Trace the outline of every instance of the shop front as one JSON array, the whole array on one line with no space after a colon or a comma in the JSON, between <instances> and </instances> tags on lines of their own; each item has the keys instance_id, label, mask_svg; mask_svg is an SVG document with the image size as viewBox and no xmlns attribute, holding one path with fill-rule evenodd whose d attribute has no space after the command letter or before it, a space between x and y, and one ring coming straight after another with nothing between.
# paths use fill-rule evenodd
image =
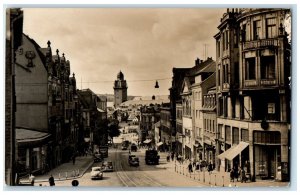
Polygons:
<instances>
[{"instance_id":1,"label":"shop front","mask_svg":"<svg viewBox=\"0 0 300 195\"><path fill-rule=\"evenodd\" d=\"M281 139L280 132L276 131L255 131L253 132L254 152L254 174L257 179L262 179L281 180L281 171L282 167L281 160Z\"/></svg>"}]
</instances>

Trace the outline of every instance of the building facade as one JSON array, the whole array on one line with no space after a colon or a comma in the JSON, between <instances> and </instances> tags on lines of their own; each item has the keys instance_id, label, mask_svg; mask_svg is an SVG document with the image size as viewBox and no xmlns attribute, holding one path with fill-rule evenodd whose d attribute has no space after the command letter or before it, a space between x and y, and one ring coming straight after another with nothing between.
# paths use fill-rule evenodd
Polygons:
<instances>
[{"instance_id":1,"label":"building facade","mask_svg":"<svg viewBox=\"0 0 300 195\"><path fill-rule=\"evenodd\" d=\"M160 122L161 120L160 127L160 140L158 141L162 142L162 145L160 146L163 151L171 151L173 140L175 139L172 135L171 129L170 118L170 104L162 104L162 106L160 110Z\"/></svg>"},{"instance_id":2,"label":"building facade","mask_svg":"<svg viewBox=\"0 0 300 195\"><path fill-rule=\"evenodd\" d=\"M124 81L124 76L122 72L120 71L117 76L117 80L115 80L114 85L114 104L115 108L119 107L119 105L123 102L127 101L127 83L125 79Z\"/></svg>"},{"instance_id":3,"label":"building facade","mask_svg":"<svg viewBox=\"0 0 300 195\"><path fill-rule=\"evenodd\" d=\"M245 167L246 171L251 175L252 180L259 178L266 179L289 180L289 137L290 131L289 127L290 121L290 91L288 78L290 75L290 45L287 40L287 35L283 26L285 17L290 11L286 9L230 9L224 14L218 27L219 31L215 36L217 49L217 83L216 87L217 101L217 132L218 136L217 153L220 152L219 158L221 162L220 166L221 170L228 170L238 166Z\"/></svg>"}]
</instances>

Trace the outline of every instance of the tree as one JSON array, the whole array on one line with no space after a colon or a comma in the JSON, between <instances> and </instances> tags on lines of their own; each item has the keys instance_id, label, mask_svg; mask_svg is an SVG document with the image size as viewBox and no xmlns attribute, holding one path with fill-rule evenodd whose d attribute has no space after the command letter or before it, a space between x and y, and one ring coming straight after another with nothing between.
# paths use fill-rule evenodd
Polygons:
<instances>
[{"instance_id":1,"label":"tree","mask_svg":"<svg viewBox=\"0 0 300 195\"><path fill-rule=\"evenodd\" d=\"M108 125L108 134L112 139L113 141L113 137L115 137L119 136L121 132L120 132L119 128L119 124L118 120L112 120Z\"/></svg>"}]
</instances>

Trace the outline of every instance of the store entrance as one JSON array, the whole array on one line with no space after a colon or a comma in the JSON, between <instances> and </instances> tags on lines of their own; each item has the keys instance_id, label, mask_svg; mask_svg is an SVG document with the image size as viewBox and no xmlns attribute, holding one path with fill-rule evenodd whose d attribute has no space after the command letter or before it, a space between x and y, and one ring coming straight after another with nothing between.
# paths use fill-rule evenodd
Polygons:
<instances>
[{"instance_id":1,"label":"store entrance","mask_svg":"<svg viewBox=\"0 0 300 195\"><path fill-rule=\"evenodd\" d=\"M277 170L278 166L280 166L280 146L272 145L273 146L268 145L264 146L260 145L256 145L255 148L255 167L256 177L262 179L274 179L276 178Z\"/></svg>"}]
</instances>

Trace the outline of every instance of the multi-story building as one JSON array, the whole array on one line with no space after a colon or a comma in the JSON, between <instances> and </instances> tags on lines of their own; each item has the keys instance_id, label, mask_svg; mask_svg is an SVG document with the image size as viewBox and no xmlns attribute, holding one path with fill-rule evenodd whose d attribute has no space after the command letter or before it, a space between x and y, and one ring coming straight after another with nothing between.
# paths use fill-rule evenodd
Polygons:
<instances>
[{"instance_id":1,"label":"multi-story building","mask_svg":"<svg viewBox=\"0 0 300 195\"><path fill-rule=\"evenodd\" d=\"M203 115L203 131L204 155L204 159L206 159L208 163L214 164L213 168L217 165L218 165L219 160L215 157L216 155L216 131L217 124L216 103L216 98L215 87L214 87L204 90L207 92L203 92L203 103L201 111ZM216 74L212 75L215 82L215 75Z\"/></svg>"},{"instance_id":2,"label":"multi-story building","mask_svg":"<svg viewBox=\"0 0 300 195\"><path fill-rule=\"evenodd\" d=\"M5 122L5 181L7 185L16 185L15 180L16 182L16 161L17 157L16 153L16 144L15 121L15 100L15 69L14 67L16 54L15 52L22 43L23 23L23 11L20 9L12 9L6 8L6 49L5 53L6 57L5 64Z\"/></svg>"},{"instance_id":3,"label":"multi-story building","mask_svg":"<svg viewBox=\"0 0 300 195\"><path fill-rule=\"evenodd\" d=\"M183 113L182 118L183 138L183 154L184 158L189 159L193 158L192 157L193 152L193 137L194 137L192 129L193 125L192 120L192 94L191 85L192 85L194 81L192 77L185 77L183 83L181 96L182 100L182 109Z\"/></svg>"},{"instance_id":4,"label":"multi-story building","mask_svg":"<svg viewBox=\"0 0 300 195\"><path fill-rule=\"evenodd\" d=\"M80 101L81 107L81 111L83 119L83 135L85 143L84 145L83 143L84 150L89 149L89 148L94 151L99 146L103 146L107 145L108 141L108 136L107 127L105 123L102 122L107 118L103 117L103 110L97 107L97 105L101 105L101 100L100 99L92 90L88 89L84 89L82 90L77 90L77 93Z\"/></svg>"},{"instance_id":5,"label":"multi-story building","mask_svg":"<svg viewBox=\"0 0 300 195\"><path fill-rule=\"evenodd\" d=\"M172 145L172 138L173 140L175 139L172 135L171 129L170 118L170 104L168 103L166 104L162 104L161 108L160 109L160 122L161 120L160 127L160 142L162 142L162 145L159 147L161 147L163 151L171 151Z\"/></svg>"},{"instance_id":6,"label":"multi-story building","mask_svg":"<svg viewBox=\"0 0 300 195\"><path fill-rule=\"evenodd\" d=\"M207 141L204 136L205 129L204 122L205 122L204 115L202 110L203 104L203 96L207 91L207 89L215 85L215 62L212 58L208 58L204 61L197 58L195 62L195 66L189 70L189 76L193 78L193 84L191 85L192 97L192 127L193 136L192 138L193 146L192 153L193 153L192 157L197 160L208 160L206 157L206 151L205 147L207 143Z\"/></svg>"},{"instance_id":7,"label":"multi-story building","mask_svg":"<svg viewBox=\"0 0 300 195\"><path fill-rule=\"evenodd\" d=\"M216 87L217 103L217 128L218 138L216 151L220 153L219 157L221 161L221 170L227 170L238 166L245 167L247 172L250 174L253 180L257 178L285 180L289 179L289 155L290 91L288 78L290 75L290 46L287 40L287 35L283 26L284 22L285 16L291 10L283 9L249 9L229 10L224 14L218 27L219 31L215 36L217 48L217 83ZM282 173L277 172L280 168Z\"/></svg>"},{"instance_id":8,"label":"multi-story building","mask_svg":"<svg viewBox=\"0 0 300 195\"><path fill-rule=\"evenodd\" d=\"M18 158L19 172L37 171L42 172L50 169L64 162L67 162L77 147L79 125L78 122L79 115L77 114L78 104L76 89L76 83L75 74L70 78L70 62L66 60L64 54L59 57L59 50L56 51L56 55L52 55L51 43L48 41L48 47L42 48L32 39L23 33L23 39L22 44L18 49L16 53L16 104L17 108L16 117L16 128L18 147Z\"/></svg>"},{"instance_id":9,"label":"multi-story building","mask_svg":"<svg viewBox=\"0 0 300 195\"><path fill-rule=\"evenodd\" d=\"M180 95L181 93L181 88L183 84L184 77L186 73L189 69L187 68L173 68L172 73L173 71L172 84L172 85L170 89L169 88L170 94L170 111L171 115L170 117L172 136L175 137L175 145L176 146L171 149L178 155L184 156L183 155L183 147L184 135L182 127L182 100Z\"/></svg>"},{"instance_id":10,"label":"multi-story building","mask_svg":"<svg viewBox=\"0 0 300 195\"><path fill-rule=\"evenodd\" d=\"M119 107L119 105L123 102L127 101L127 84L125 79L124 81L124 76L122 72L120 71L117 76L117 80L115 80L114 85L114 106L115 108Z\"/></svg>"},{"instance_id":11,"label":"multi-story building","mask_svg":"<svg viewBox=\"0 0 300 195\"><path fill-rule=\"evenodd\" d=\"M141 119L140 124L139 136L139 140L141 143L145 143L146 138L147 140L146 144L153 143L154 145L154 138L155 134L154 130L155 130L154 124L160 121L160 109L161 105L152 105L152 104L149 106L144 106L140 108ZM148 143L148 140L151 140L151 142Z\"/></svg>"}]
</instances>

